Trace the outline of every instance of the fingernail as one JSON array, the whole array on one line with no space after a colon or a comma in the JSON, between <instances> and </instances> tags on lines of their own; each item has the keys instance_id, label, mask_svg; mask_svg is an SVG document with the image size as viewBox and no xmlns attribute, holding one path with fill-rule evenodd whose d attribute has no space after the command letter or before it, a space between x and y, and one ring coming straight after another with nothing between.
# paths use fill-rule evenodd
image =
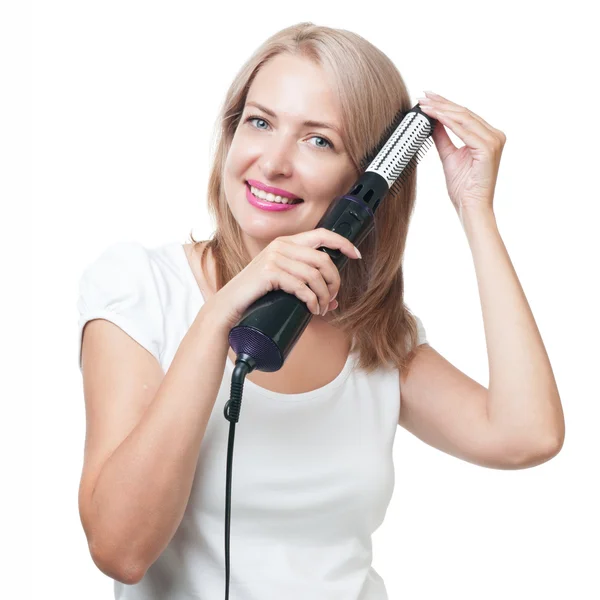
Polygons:
<instances>
[{"instance_id":1,"label":"fingernail","mask_svg":"<svg viewBox=\"0 0 600 600\"><path fill-rule=\"evenodd\" d=\"M362 256L359 250L354 246L354 248L359 258L362 258Z\"/></svg>"},{"instance_id":2,"label":"fingernail","mask_svg":"<svg viewBox=\"0 0 600 600\"><path fill-rule=\"evenodd\" d=\"M424 92L427 96L428 95L436 97L440 97L439 95L433 92L428 90L424 90Z\"/></svg>"}]
</instances>

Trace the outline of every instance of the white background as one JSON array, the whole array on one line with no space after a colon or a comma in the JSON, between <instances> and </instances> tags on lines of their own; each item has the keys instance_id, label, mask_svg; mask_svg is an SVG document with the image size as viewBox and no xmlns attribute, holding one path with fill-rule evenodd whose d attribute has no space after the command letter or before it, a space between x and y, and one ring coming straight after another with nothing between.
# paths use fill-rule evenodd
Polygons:
<instances>
[{"instance_id":1,"label":"white background","mask_svg":"<svg viewBox=\"0 0 600 600\"><path fill-rule=\"evenodd\" d=\"M18 430L9 418L4 424L5 471L21 477L30 448L32 455L31 506L27 509L17 482L5 493L4 558L15 562L2 582L2 598L112 599L112 582L92 562L78 514L77 497L86 429L82 381L77 361L77 283L82 270L114 241L136 240L149 246L186 239L192 228L197 239L206 239L214 230L206 211L206 192L213 127L225 93L239 67L266 38L282 28L303 21L354 31L384 51L399 68L414 103L426 88L470 109L507 135L493 204L499 229L535 317L553 367L565 411L567 436L561 454L533 470L504 471L481 468L440 452L399 428L395 442L396 488L385 520L374 536L374 566L386 582L390 599L526 600L600 597L598 491L598 257L598 122L595 112L598 84L596 32L589 6L579 1L556 7L552 3L396 2L378 6L317 2L226 3L56 0L34 3L31 15L7 7L3 26L5 122L14 109L24 111L24 130L13 125L15 143L4 148L3 170L17 200L28 192L29 166L21 164L31 138L32 213L27 230L11 244L16 264L30 258L32 311L22 314L33 335L30 360L7 370L7 381L31 386L31 446L17 452ZM417 206L411 225L405 262L406 302L425 324L429 343L460 369L487 387L488 365L477 283L468 243L448 196L438 151L433 144L419 166ZM16 365L5 341L4 366ZM31 542L27 543L25 525L31 525ZM24 307L22 293L13 302Z\"/></svg>"}]
</instances>

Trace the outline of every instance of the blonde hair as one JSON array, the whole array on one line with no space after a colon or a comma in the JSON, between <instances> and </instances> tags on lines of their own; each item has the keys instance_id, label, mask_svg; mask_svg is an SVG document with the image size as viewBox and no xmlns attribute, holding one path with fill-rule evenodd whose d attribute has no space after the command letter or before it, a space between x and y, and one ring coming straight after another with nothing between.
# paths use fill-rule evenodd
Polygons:
<instances>
[{"instance_id":1,"label":"blonde hair","mask_svg":"<svg viewBox=\"0 0 600 600\"><path fill-rule=\"evenodd\" d=\"M217 143L208 183L208 211L217 224L214 234L202 249L201 264L205 270L206 252L210 247L215 262L216 292L248 265L251 259L242 243L241 229L230 210L224 194L223 177L225 161L243 110L247 94L255 75L265 63L279 54L285 53L309 59L325 70L341 106L341 124L345 147L356 169L357 178L361 175L360 164L365 155L378 141L398 110L411 109L410 99L401 75L387 56L359 35L345 30L318 26L310 22L303 22L279 31L264 42L240 69L227 92L216 125ZM340 307L334 311L330 324L343 330L352 337L351 351L358 354L358 367L370 372L380 367L407 370L417 348L418 334L416 320L404 303L403 259L410 218L414 208L416 193L416 169L395 195L388 193L375 213L375 227L361 244L362 260L348 260L340 275L341 282L337 298ZM190 240L196 245L201 243L190 233Z\"/></svg>"}]
</instances>

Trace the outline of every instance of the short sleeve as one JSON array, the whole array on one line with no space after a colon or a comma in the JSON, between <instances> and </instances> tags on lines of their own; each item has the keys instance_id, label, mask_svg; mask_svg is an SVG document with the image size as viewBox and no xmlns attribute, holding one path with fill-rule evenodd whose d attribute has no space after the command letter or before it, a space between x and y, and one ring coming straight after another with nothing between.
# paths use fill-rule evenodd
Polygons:
<instances>
[{"instance_id":1,"label":"short sleeve","mask_svg":"<svg viewBox=\"0 0 600 600\"><path fill-rule=\"evenodd\" d=\"M426 334L426 332L422 322L420 318L415 315L418 333L418 340L417 344L420 345L426 343L427 343Z\"/></svg>"},{"instance_id":2,"label":"short sleeve","mask_svg":"<svg viewBox=\"0 0 600 600\"><path fill-rule=\"evenodd\" d=\"M163 342L163 315L158 288L158 273L147 248L137 242L127 241L114 243L106 249L83 271L79 281L79 293L77 304L79 314L78 329L78 357L80 372L82 368L81 353L84 326L91 320L101 318L113 322L160 361Z\"/></svg>"}]
</instances>

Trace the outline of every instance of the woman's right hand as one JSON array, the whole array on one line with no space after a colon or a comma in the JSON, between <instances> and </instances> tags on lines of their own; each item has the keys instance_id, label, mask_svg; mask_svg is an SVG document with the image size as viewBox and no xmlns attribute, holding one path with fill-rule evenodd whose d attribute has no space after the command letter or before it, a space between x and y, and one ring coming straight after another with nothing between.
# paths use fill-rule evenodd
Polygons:
<instances>
[{"instance_id":1,"label":"woman's right hand","mask_svg":"<svg viewBox=\"0 0 600 600\"><path fill-rule=\"evenodd\" d=\"M319 228L289 236L281 236L275 239L265 248L239 273L208 300L223 319L226 327L232 328L239 322L248 307L255 301L271 291L279 289L296 296L307 304L313 314L324 314L327 310L336 308L338 303L334 299L338 292L340 283L339 271L327 253L317 248L323 247L338 249L350 258L359 258L354 245L346 238L325 228Z\"/></svg>"}]
</instances>

